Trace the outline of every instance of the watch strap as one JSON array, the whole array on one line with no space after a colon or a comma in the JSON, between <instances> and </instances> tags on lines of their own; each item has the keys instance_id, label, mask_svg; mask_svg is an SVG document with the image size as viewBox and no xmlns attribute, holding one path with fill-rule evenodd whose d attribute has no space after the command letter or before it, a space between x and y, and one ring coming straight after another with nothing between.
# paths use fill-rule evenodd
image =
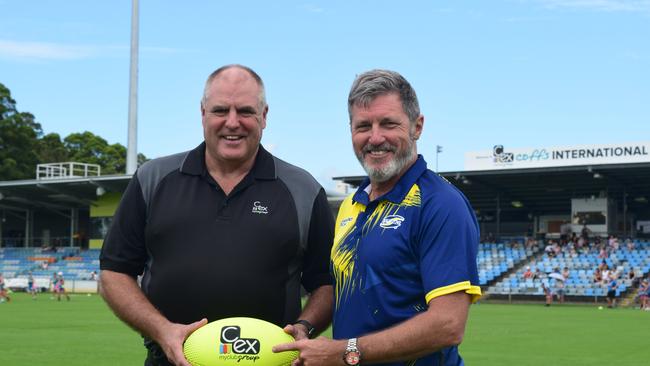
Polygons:
<instances>
[{"instance_id":1,"label":"watch strap","mask_svg":"<svg viewBox=\"0 0 650 366\"><path fill-rule=\"evenodd\" d=\"M308 337L311 338L314 336L315 331L315 327L308 321L303 319L299 319L293 323L293 325L300 324L301 324L306 327Z\"/></svg>"},{"instance_id":2,"label":"watch strap","mask_svg":"<svg viewBox=\"0 0 650 366\"><path fill-rule=\"evenodd\" d=\"M346 365L351 366L359 366L361 362L361 358L362 356L361 352L358 348L357 343L357 338L350 338L347 343L346 350L343 356L343 360Z\"/></svg>"}]
</instances>

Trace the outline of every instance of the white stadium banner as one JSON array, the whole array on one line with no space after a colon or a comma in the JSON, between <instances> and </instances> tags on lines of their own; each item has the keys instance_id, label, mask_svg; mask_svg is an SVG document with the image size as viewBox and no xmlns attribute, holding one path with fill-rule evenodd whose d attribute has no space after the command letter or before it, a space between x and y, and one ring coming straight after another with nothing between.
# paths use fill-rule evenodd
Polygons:
<instances>
[{"instance_id":1,"label":"white stadium banner","mask_svg":"<svg viewBox=\"0 0 650 366\"><path fill-rule=\"evenodd\" d=\"M503 145L494 145L492 150L465 153L465 170L470 171L551 167L558 167L588 165L617 164L650 162L650 142L642 142L638 143L611 144L601 145L585 145L562 147L509 148Z\"/></svg>"}]
</instances>

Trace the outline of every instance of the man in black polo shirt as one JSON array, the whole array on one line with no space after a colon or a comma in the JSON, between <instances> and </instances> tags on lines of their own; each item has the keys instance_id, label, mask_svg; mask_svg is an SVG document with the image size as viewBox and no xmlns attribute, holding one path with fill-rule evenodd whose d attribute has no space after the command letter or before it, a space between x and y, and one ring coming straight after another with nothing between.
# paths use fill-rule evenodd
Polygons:
<instances>
[{"instance_id":1,"label":"man in black polo shirt","mask_svg":"<svg viewBox=\"0 0 650 366\"><path fill-rule=\"evenodd\" d=\"M263 319L287 328L299 340L325 328L331 320L333 296L329 266L329 256L333 234L333 219L324 190L308 173L273 156L260 145L268 109L262 80L252 69L239 65L227 65L213 72L207 80L201 105L202 122L205 141L194 150L150 161L138 169L125 192L101 251L101 294L117 316L144 336L149 355L144 365L189 365L182 354L182 344L191 332L210 321L233 316L245 316ZM306 306L301 310L300 285L311 294ZM140 286L135 280L142 274Z\"/></svg>"}]
</instances>

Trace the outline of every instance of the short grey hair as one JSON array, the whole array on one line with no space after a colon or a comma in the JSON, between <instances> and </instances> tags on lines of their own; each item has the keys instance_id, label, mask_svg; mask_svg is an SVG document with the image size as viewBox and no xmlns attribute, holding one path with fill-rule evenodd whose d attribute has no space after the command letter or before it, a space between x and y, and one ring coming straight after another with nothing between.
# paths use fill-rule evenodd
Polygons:
<instances>
[{"instance_id":1,"label":"short grey hair","mask_svg":"<svg viewBox=\"0 0 650 366\"><path fill-rule=\"evenodd\" d=\"M259 98L261 110L265 108L267 104L266 105L265 89L264 84L261 78L255 71L248 67L243 65L237 64L230 64L221 67L211 73L207 79L204 88L201 104L204 105L206 101L207 97L207 93L210 85L213 80L220 74L225 71L232 68L237 68L241 69L245 71L255 80L258 85L260 89L260 93Z\"/></svg>"},{"instance_id":2,"label":"short grey hair","mask_svg":"<svg viewBox=\"0 0 650 366\"><path fill-rule=\"evenodd\" d=\"M375 98L382 95L394 93L398 95L402 103L403 112L408 116L410 122L414 123L420 115L420 110L418 100L415 91L407 80L401 75L394 71L378 69L374 69L363 73L357 76L352 85L348 99L348 109L350 120L352 120L352 109L354 106L361 107L368 107Z\"/></svg>"}]
</instances>

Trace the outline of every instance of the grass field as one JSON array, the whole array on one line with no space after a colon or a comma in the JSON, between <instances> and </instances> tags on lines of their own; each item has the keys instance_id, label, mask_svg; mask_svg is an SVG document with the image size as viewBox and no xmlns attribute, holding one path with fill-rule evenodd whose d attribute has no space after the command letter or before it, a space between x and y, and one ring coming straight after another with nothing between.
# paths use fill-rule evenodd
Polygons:
<instances>
[{"instance_id":1,"label":"grass field","mask_svg":"<svg viewBox=\"0 0 650 366\"><path fill-rule=\"evenodd\" d=\"M593 306L554 306L547 308L540 305L511 305L479 304L472 307L464 342L460 348L467 365L489 366L494 365L530 366L567 365L647 365L649 357L650 313L627 309L599 310ZM24 294L13 294L13 302L0 304L0 365L44 365L89 366L143 365L144 351L140 337L117 319L97 296L73 295L71 302L50 300L49 294L43 294L35 301Z\"/></svg>"}]
</instances>

